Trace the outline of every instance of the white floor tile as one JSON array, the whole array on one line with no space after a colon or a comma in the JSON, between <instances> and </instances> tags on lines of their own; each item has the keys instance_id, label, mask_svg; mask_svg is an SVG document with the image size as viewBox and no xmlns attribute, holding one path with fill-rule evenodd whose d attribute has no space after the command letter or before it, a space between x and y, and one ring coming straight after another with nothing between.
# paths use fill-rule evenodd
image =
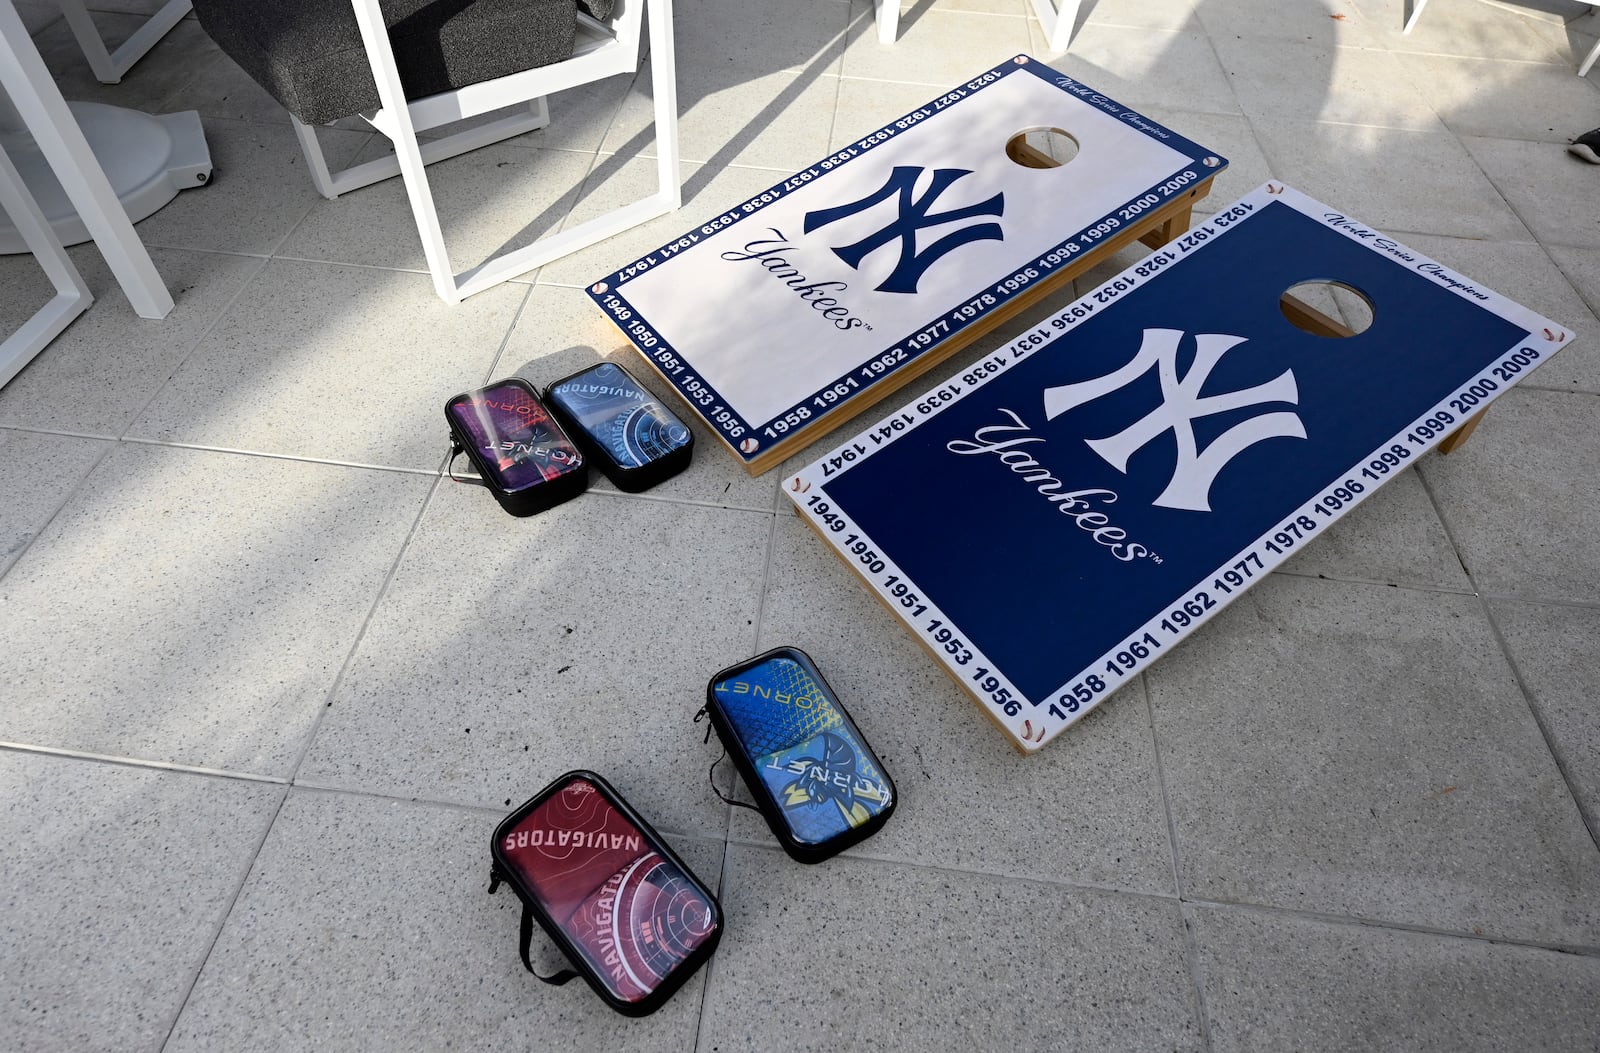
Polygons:
<instances>
[{"instance_id":1,"label":"white floor tile","mask_svg":"<svg viewBox=\"0 0 1600 1053\"><path fill-rule=\"evenodd\" d=\"M126 443L106 456L7 574L0 600L0 678L6 685L6 705L0 708L0 741L278 776L289 774L432 482L424 477Z\"/></svg>"}]
</instances>

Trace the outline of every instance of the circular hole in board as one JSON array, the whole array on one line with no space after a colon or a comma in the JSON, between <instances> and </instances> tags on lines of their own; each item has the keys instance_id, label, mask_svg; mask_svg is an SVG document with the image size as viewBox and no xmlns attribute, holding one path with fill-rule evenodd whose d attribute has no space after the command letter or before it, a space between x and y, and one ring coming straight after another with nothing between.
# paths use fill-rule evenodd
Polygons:
<instances>
[{"instance_id":1,"label":"circular hole in board","mask_svg":"<svg viewBox=\"0 0 1600 1053\"><path fill-rule=\"evenodd\" d=\"M1037 169L1050 169L1065 165L1076 157L1079 151L1079 141L1069 133L1059 128L1038 126L1024 129L1016 133L1006 143L1006 153L1009 159L1020 166Z\"/></svg>"},{"instance_id":2,"label":"circular hole in board","mask_svg":"<svg viewBox=\"0 0 1600 1053\"><path fill-rule=\"evenodd\" d=\"M1290 323L1302 331L1321 337L1344 338L1359 335L1371 327L1375 314L1371 299L1360 290L1344 282L1322 279L1298 282L1280 295L1279 309Z\"/></svg>"}]
</instances>

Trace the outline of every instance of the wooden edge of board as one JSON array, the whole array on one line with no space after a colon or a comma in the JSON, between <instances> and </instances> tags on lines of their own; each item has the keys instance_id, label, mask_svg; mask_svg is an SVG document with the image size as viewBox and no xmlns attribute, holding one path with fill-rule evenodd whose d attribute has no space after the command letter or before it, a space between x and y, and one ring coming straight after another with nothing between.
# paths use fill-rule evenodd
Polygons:
<instances>
[{"instance_id":1,"label":"wooden edge of board","mask_svg":"<svg viewBox=\"0 0 1600 1053\"><path fill-rule=\"evenodd\" d=\"M1006 153L1009 159L1022 166L1043 170L1054 169L1064 163L1035 148L1022 139L1017 138L1007 144Z\"/></svg>"},{"instance_id":2,"label":"wooden edge of board","mask_svg":"<svg viewBox=\"0 0 1600 1053\"><path fill-rule=\"evenodd\" d=\"M1013 749L1024 757L1031 756L1037 749L1029 750L1023 746L1014 731L999 720L990 710L984 699L973 691L947 668L939 654L915 632L910 632L911 637L934 661L935 665L948 676L950 680L972 700L980 711L1004 736ZM866 587L868 592L886 609L893 621L904 626L899 614L873 586L871 580L837 550L811 519L797 511L796 515L819 536L826 548L836 556Z\"/></svg>"},{"instance_id":3,"label":"wooden edge of board","mask_svg":"<svg viewBox=\"0 0 1600 1053\"><path fill-rule=\"evenodd\" d=\"M1280 299L1280 308L1291 323L1302 329L1318 336L1339 338L1355 336L1355 332L1346 325L1297 298L1285 293Z\"/></svg>"},{"instance_id":4,"label":"wooden edge of board","mask_svg":"<svg viewBox=\"0 0 1600 1053\"><path fill-rule=\"evenodd\" d=\"M806 449L852 419L946 361L989 332L1061 289L1065 285L1137 240L1156 249L1186 230L1193 205L1208 195L1216 175L1210 176L1167 203L1013 298L986 316L980 324L971 325L947 341L931 348L906 367L890 375L855 396L834 405L748 461L731 440L690 406L693 417L703 422L752 477L760 476L797 452ZM671 380L644 350L628 339L627 344L675 394L679 394ZM1147 242L1144 237L1153 233L1163 235L1158 242ZM626 337L621 325L607 314L614 327Z\"/></svg>"},{"instance_id":5,"label":"wooden edge of board","mask_svg":"<svg viewBox=\"0 0 1600 1053\"><path fill-rule=\"evenodd\" d=\"M1457 429L1446 437L1437 448L1441 454L1449 454L1464 444L1487 414L1487 407L1471 417Z\"/></svg>"}]
</instances>

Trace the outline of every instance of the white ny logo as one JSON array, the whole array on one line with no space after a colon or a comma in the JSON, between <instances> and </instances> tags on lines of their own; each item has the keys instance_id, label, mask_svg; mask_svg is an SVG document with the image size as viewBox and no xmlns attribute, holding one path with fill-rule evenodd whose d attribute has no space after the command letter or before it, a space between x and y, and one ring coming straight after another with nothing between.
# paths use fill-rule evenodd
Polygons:
<instances>
[{"instance_id":1,"label":"white ny logo","mask_svg":"<svg viewBox=\"0 0 1600 1053\"><path fill-rule=\"evenodd\" d=\"M1152 366L1157 367L1163 403L1144 417L1116 435L1085 441L1098 455L1124 474L1131 455L1170 429L1179 449L1172 480L1154 502L1157 506L1210 512L1209 491L1217 475L1235 457L1253 444L1274 437L1307 437L1302 422L1293 411L1263 412L1226 430L1202 451L1198 451L1192 422L1208 415L1269 403L1298 404L1298 390L1292 371L1287 370L1273 380L1251 388L1203 397L1199 394L1213 369L1228 350L1244 342L1245 338L1216 334L1196 334L1196 359L1180 380L1176 361L1183 331L1167 329L1145 329L1141 349L1129 364L1099 379L1049 388L1043 392L1047 420L1115 391L1144 376Z\"/></svg>"}]
</instances>

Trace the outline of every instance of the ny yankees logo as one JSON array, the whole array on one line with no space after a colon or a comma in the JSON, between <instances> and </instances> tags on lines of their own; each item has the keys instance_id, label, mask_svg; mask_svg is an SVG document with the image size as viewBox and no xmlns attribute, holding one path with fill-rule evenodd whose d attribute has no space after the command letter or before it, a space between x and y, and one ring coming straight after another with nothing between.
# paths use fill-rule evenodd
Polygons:
<instances>
[{"instance_id":1,"label":"ny yankees logo","mask_svg":"<svg viewBox=\"0 0 1600 1053\"><path fill-rule=\"evenodd\" d=\"M1201 451L1197 449L1193 421L1216 413L1274 403L1298 404L1298 391L1293 372L1288 369L1271 381L1249 388L1203 397L1199 394L1210 374L1226 352L1245 342L1245 338L1216 334L1196 334L1196 358L1185 375L1178 376L1177 355L1184 333L1169 329L1145 329L1139 353L1125 366L1097 379L1045 389L1044 404L1047 420L1122 388L1145 375L1154 366L1158 371L1163 403L1119 434L1085 441L1103 459L1124 474L1131 455L1170 429L1177 443L1178 455L1172 479L1154 502L1157 506L1210 512L1209 491L1219 472L1248 447L1272 437L1307 438L1302 421L1293 411L1264 412L1231 427Z\"/></svg>"},{"instance_id":2,"label":"ny yankees logo","mask_svg":"<svg viewBox=\"0 0 1600 1053\"><path fill-rule=\"evenodd\" d=\"M958 247L978 240L1004 240L1001 225L991 222L974 223L943 236L922 251L917 251L917 234L921 229L987 215L1000 217L1004 210L1004 193L998 193L984 201L948 211L929 214L934 202L957 180L973 173L967 169L934 169L931 183L920 197L913 197L915 185L927 168L896 165L882 187L859 200L837 207L808 212L804 224L805 233L864 211L892 197L897 197L898 217L877 232L849 246L834 248L835 255L857 270L866 256L898 239L900 243L900 258L892 271L876 291L914 294L921 277L935 262Z\"/></svg>"}]
</instances>

